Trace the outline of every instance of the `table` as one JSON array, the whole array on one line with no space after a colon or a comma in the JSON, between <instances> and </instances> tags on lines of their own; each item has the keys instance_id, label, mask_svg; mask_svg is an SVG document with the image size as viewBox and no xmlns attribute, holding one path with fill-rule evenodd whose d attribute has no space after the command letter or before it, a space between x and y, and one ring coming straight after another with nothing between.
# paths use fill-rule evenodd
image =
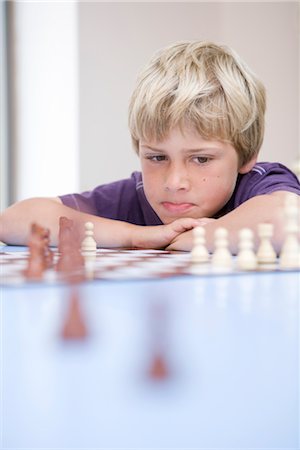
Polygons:
<instances>
[{"instance_id":1,"label":"table","mask_svg":"<svg viewBox=\"0 0 300 450\"><path fill-rule=\"evenodd\" d=\"M299 323L300 281L299 272L279 272L275 273L246 273L235 276L186 276L164 279L129 281L94 281L81 284L79 290L82 308L89 331L88 340L67 342L60 338L70 290L68 285L46 285L41 282L12 287L1 286L1 428L3 449L63 449L137 449L280 448L298 449L300 445L299 426ZM146 374L152 355L151 347L158 329L164 342L170 375L166 380L151 380ZM163 311L158 320L153 312L157 310Z\"/></svg>"}]
</instances>

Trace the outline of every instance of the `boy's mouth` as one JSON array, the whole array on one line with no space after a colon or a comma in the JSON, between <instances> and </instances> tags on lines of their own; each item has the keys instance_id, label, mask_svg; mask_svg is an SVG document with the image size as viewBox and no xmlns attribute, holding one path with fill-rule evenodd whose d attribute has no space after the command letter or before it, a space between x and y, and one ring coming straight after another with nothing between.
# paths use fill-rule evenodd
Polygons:
<instances>
[{"instance_id":1,"label":"boy's mouth","mask_svg":"<svg viewBox=\"0 0 300 450\"><path fill-rule=\"evenodd\" d=\"M166 202L162 202L162 204L163 208L169 212L174 213L181 213L185 212L193 207L195 205L192 203L182 203Z\"/></svg>"}]
</instances>

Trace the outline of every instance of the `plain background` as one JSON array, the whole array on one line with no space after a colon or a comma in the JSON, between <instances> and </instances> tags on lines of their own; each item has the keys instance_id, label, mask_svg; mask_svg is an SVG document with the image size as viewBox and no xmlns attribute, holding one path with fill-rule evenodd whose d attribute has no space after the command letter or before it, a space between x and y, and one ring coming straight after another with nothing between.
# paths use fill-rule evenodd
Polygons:
<instances>
[{"instance_id":1,"label":"plain background","mask_svg":"<svg viewBox=\"0 0 300 450\"><path fill-rule=\"evenodd\" d=\"M2 172L7 180L8 203L32 196L52 196L91 189L97 185L129 177L132 171L140 169L138 158L132 149L127 123L127 115L129 100L138 72L157 50L176 41L193 39L210 40L233 47L265 84L267 93L266 135L259 160L279 161L291 167L299 156L299 63L300 31L299 2L77 2L22 1L9 3L8 40L9 67L8 82L9 127L3 126L3 130L9 130Z\"/></svg>"}]
</instances>

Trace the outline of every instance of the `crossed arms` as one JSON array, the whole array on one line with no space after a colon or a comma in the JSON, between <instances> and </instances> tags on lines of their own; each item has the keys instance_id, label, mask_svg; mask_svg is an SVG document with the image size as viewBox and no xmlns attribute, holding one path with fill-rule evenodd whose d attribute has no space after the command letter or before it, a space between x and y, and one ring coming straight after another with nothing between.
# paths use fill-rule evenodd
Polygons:
<instances>
[{"instance_id":1,"label":"crossed arms","mask_svg":"<svg viewBox=\"0 0 300 450\"><path fill-rule=\"evenodd\" d=\"M26 245L28 239L31 222L36 222L50 230L51 244L57 245L59 217L65 216L73 220L83 238L85 222L90 221L94 223L94 236L99 247L126 247L149 248L165 248L173 250L191 251L193 244L192 229L199 224L205 226L208 251L213 251L214 231L221 226L228 229L229 233L230 248L232 253L236 253L237 247L238 231L242 228L246 227L250 228L255 232L258 224L264 222L270 222L274 224L274 232L273 245L279 253L284 236L284 220L283 211L286 191L278 191L271 194L253 197L229 213L219 219L203 218L196 219L186 218L178 219L168 225L148 226L139 226L125 222L98 217L77 211L62 204L60 198L33 198L16 203L4 211L0 217L0 240L8 244L19 245ZM300 209L300 197L293 193L297 197Z\"/></svg>"}]
</instances>

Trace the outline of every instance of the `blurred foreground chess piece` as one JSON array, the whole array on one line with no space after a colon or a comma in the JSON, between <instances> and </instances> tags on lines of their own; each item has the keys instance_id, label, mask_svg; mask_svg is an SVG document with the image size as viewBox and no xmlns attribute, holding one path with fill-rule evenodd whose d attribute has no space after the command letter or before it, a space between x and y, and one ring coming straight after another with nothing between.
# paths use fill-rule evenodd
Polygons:
<instances>
[{"instance_id":1,"label":"blurred foreground chess piece","mask_svg":"<svg viewBox=\"0 0 300 450\"><path fill-rule=\"evenodd\" d=\"M62 215L59 219L59 223L58 244L58 251L59 253L63 253L66 247L70 246L72 242L72 240L74 240L73 228L74 222L70 219Z\"/></svg>"},{"instance_id":2,"label":"blurred foreground chess piece","mask_svg":"<svg viewBox=\"0 0 300 450\"><path fill-rule=\"evenodd\" d=\"M83 267L84 269L84 259L80 251L79 236L74 226L73 221L65 217L60 217L59 224L59 238L58 247L60 254L56 266L56 270L62 273L64 278L69 281L76 282L82 281L85 277Z\"/></svg>"},{"instance_id":3,"label":"blurred foreground chess piece","mask_svg":"<svg viewBox=\"0 0 300 450\"><path fill-rule=\"evenodd\" d=\"M191 253L191 261L193 264L204 263L208 262L209 258L209 253L207 249L205 243L206 245L205 235L206 231L204 227L200 226L198 226L193 229L193 247Z\"/></svg>"},{"instance_id":4,"label":"blurred foreground chess piece","mask_svg":"<svg viewBox=\"0 0 300 450\"><path fill-rule=\"evenodd\" d=\"M237 257L237 267L242 270L248 271L249 270L255 270L257 267L257 260L256 255L254 251L254 234L250 228L242 228L239 232L238 252Z\"/></svg>"},{"instance_id":5,"label":"blurred foreground chess piece","mask_svg":"<svg viewBox=\"0 0 300 450\"><path fill-rule=\"evenodd\" d=\"M274 249L272 244L272 240L274 229L274 225L271 223L260 223L258 226L258 236L260 240L256 256L257 256L257 263L262 266L265 265L275 265L277 258L276 253Z\"/></svg>"},{"instance_id":6,"label":"blurred foreground chess piece","mask_svg":"<svg viewBox=\"0 0 300 450\"><path fill-rule=\"evenodd\" d=\"M91 222L85 222L85 236L81 244L81 253L84 257L85 271L86 278L90 280L94 279L95 263L97 252L97 244L94 238L94 224Z\"/></svg>"},{"instance_id":7,"label":"blurred foreground chess piece","mask_svg":"<svg viewBox=\"0 0 300 450\"><path fill-rule=\"evenodd\" d=\"M91 222L86 222L85 225L85 236L82 242L81 247L81 252L90 254L91 253L96 253L97 248L97 244L95 239L94 238L94 224Z\"/></svg>"},{"instance_id":8,"label":"blurred foreground chess piece","mask_svg":"<svg viewBox=\"0 0 300 450\"><path fill-rule=\"evenodd\" d=\"M50 241L50 230L45 228L43 236L44 242L44 256L45 264L46 268L50 268L53 267L54 258L54 254L49 245Z\"/></svg>"},{"instance_id":9,"label":"blurred foreground chess piece","mask_svg":"<svg viewBox=\"0 0 300 450\"><path fill-rule=\"evenodd\" d=\"M28 240L29 256L26 269L24 270L24 274L27 279L32 280L42 280L45 269L52 267L53 263L53 252L49 249L50 232L49 230L41 226L36 223L32 223L30 231L30 235Z\"/></svg>"},{"instance_id":10,"label":"blurred foreground chess piece","mask_svg":"<svg viewBox=\"0 0 300 450\"><path fill-rule=\"evenodd\" d=\"M214 268L231 269L233 266L233 260L232 255L229 249L228 231L225 227L220 227L215 230L214 237L215 244L214 247L214 252L212 256L212 264Z\"/></svg>"},{"instance_id":11,"label":"blurred foreground chess piece","mask_svg":"<svg viewBox=\"0 0 300 450\"><path fill-rule=\"evenodd\" d=\"M81 310L79 297L78 290L73 287L71 287L70 297L67 311L61 334L62 338L68 340L81 340L85 339L88 335L87 329L83 315Z\"/></svg>"}]
</instances>

